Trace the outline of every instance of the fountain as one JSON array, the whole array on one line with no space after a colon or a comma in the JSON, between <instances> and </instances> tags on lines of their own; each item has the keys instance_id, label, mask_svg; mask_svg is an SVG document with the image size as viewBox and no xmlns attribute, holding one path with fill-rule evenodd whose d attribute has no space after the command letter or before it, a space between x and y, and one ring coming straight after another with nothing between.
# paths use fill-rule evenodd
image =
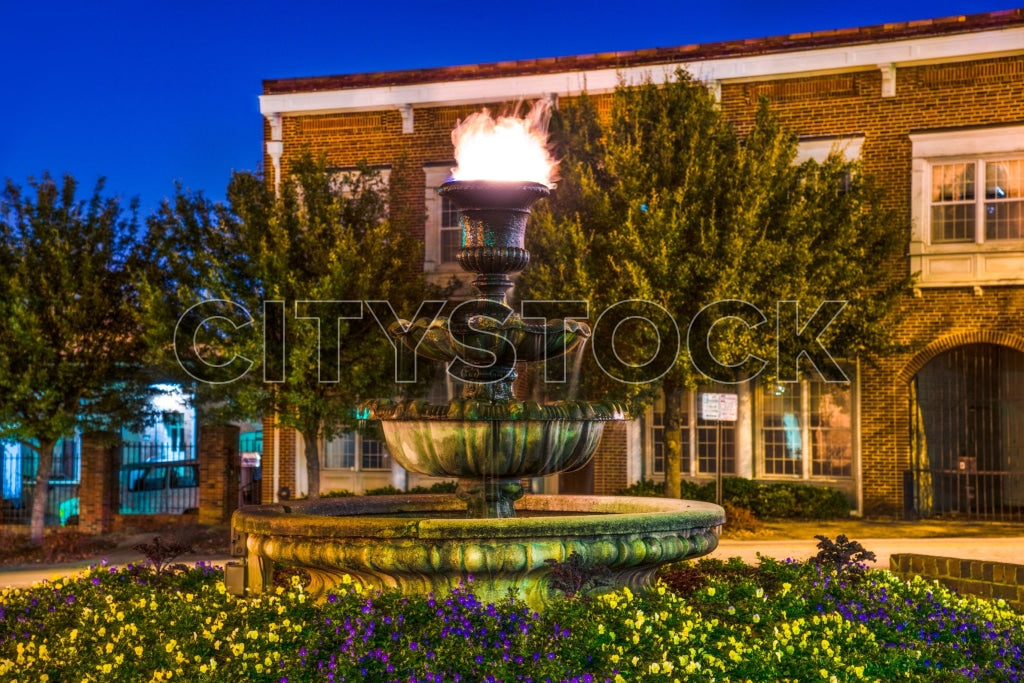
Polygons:
<instances>
[{"instance_id":1,"label":"fountain","mask_svg":"<svg viewBox=\"0 0 1024 683\"><path fill-rule=\"evenodd\" d=\"M318 596L351 579L373 588L395 587L407 593L445 592L472 576L474 592L484 601L497 601L513 592L537 609L549 602L550 561L563 562L577 552L586 566L605 573L612 585L639 588L650 584L659 565L708 553L716 547L725 512L718 506L701 502L656 498L525 494L523 480L578 469L590 462L607 421L626 419L617 404L568 400L547 404L515 399L516 363L551 360L579 348L591 334L586 324L563 319L529 325L507 305L512 275L526 267L530 258L523 241L531 205L550 193L546 182L461 179L445 183L438 192L455 203L465 238L457 259L464 270L477 274L473 282L479 296L457 306L447 318L395 323L389 332L423 357L448 363L449 372L464 382L463 396L440 406L417 400L372 402L371 419L380 419L391 456L408 471L459 479L455 495L406 495L333 499L243 508L232 516L234 546L245 561L229 566L228 584L237 593L262 591L270 585L274 563L304 568L312 578L308 590Z\"/></svg>"}]
</instances>

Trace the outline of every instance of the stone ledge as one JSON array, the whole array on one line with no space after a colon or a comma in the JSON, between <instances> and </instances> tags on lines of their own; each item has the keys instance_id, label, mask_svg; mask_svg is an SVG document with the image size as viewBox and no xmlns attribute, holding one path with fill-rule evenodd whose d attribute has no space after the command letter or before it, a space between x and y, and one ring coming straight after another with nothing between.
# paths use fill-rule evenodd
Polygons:
<instances>
[{"instance_id":1,"label":"stone ledge","mask_svg":"<svg viewBox=\"0 0 1024 683\"><path fill-rule=\"evenodd\" d=\"M905 553L890 555L890 571L905 579L916 576L935 581L962 594L968 594L991 599L1003 599L1012 606L1024 611L1024 565L978 560L971 560Z\"/></svg>"}]
</instances>

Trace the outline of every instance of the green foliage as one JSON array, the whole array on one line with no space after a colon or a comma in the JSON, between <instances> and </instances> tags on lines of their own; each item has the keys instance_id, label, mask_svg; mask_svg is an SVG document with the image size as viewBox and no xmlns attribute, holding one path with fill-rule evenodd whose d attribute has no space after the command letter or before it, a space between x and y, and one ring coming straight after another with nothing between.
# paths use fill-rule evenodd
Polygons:
<instances>
[{"instance_id":1,"label":"green foliage","mask_svg":"<svg viewBox=\"0 0 1024 683\"><path fill-rule=\"evenodd\" d=\"M450 494L456 492L458 485L457 481L443 481L441 482L436 482L427 487L421 485L410 488L407 493L412 494Z\"/></svg>"},{"instance_id":2,"label":"green foliage","mask_svg":"<svg viewBox=\"0 0 1024 683\"><path fill-rule=\"evenodd\" d=\"M920 682L968 680L1007 681L1020 679L1024 618L1003 603L958 596L943 587L917 578L907 584L888 572L868 569L857 582L846 581L827 566L763 559L756 568L734 560L703 560L673 569L650 591L637 592L622 588L587 600L557 600L540 614L511 599L485 605L474 597L472 581L446 595L401 595L392 591L374 593L349 584L318 602L302 591L297 577L273 593L242 599L227 594L220 572L205 566L170 576L155 591L151 576L103 567L27 589L0 591L0 677L4 680L65 681L70 670L85 679L127 683L142 680L252 681L363 680L423 680L686 681L905 681Z\"/></svg>"},{"instance_id":3,"label":"green foliage","mask_svg":"<svg viewBox=\"0 0 1024 683\"><path fill-rule=\"evenodd\" d=\"M665 493L664 482L656 482L652 480L642 479L626 487L620 489L616 491L615 495L626 496L659 497L664 497Z\"/></svg>"},{"instance_id":4,"label":"green foliage","mask_svg":"<svg viewBox=\"0 0 1024 683\"><path fill-rule=\"evenodd\" d=\"M809 519L831 519L848 517L851 509L849 502L844 494L836 489L806 484L782 482L765 482L739 477L723 477L723 502L748 510L761 519L784 518ZM700 484L685 479L681 486L682 498L715 502L715 482ZM627 495L660 497L665 495L664 483L647 480L642 480L616 492L617 495Z\"/></svg>"},{"instance_id":5,"label":"green foliage","mask_svg":"<svg viewBox=\"0 0 1024 683\"><path fill-rule=\"evenodd\" d=\"M235 172L228 187L226 206L181 189L148 221L147 258L150 270L143 296L155 360L173 374L197 377L201 408L220 417L254 417L274 413L281 425L297 428L304 440L311 498L319 496L319 444L362 424L354 407L364 400L396 395L394 350L376 320L359 302L379 300L390 302L396 315L410 317L429 292L415 264L421 249L408 225L389 219L389 193L400 193L398 186L385 186L378 172L364 164L352 173L336 173L321 159L305 156L293 161L278 194L262 176ZM173 342L182 314L200 303L206 316L219 313L221 324L203 324L197 346ZM193 327L207 318L186 318ZM202 303L217 299L231 304ZM185 341L196 337L186 329Z\"/></svg>"},{"instance_id":6,"label":"green foliage","mask_svg":"<svg viewBox=\"0 0 1024 683\"><path fill-rule=\"evenodd\" d=\"M367 489L362 494L368 496L393 495L397 495L405 493L402 490L392 485L387 485L382 487Z\"/></svg>"},{"instance_id":7,"label":"green foliage","mask_svg":"<svg viewBox=\"0 0 1024 683\"><path fill-rule=\"evenodd\" d=\"M656 335L649 324L598 325L589 344L617 366L618 381L587 356L581 378L583 396L627 400L634 413L651 402L660 388L665 398L666 435L679 427L683 391L716 381L743 380L760 368L755 357L780 360L765 367L761 377L769 381L779 368L795 368L802 348L775 334L776 325L723 324L707 330L708 342L692 347L695 353L706 347L720 365L692 358L685 342L688 325L710 303L729 300L746 302L772 320L779 301L798 301L804 322L823 300L850 302L819 339L835 358L852 358L890 351L901 297L911 279L889 266L903 255L906 227L885 204L885 196L864 169L834 153L823 163L794 164L797 140L763 104L749 132L739 135L703 84L681 70L664 83L622 83L614 92L609 120L603 123L589 97L559 109L551 123L562 178L550 201L536 210L526 240L533 257L516 288L523 299L578 299L590 302L591 320L618 302L642 300L652 303L634 314L662 320ZM679 441L666 439L668 489L673 495L681 481ZM657 350L673 346L672 325L660 310L669 314L683 334L676 357L650 374Z\"/></svg>"},{"instance_id":8,"label":"green foliage","mask_svg":"<svg viewBox=\"0 0 1024 683\"><path fill-rule=\"evenodd\" d=\"M321 498L328 498L351 497L355 495L354 493L346 489L336 489L321 493Z\"/></svg>"},{"instance_id":9,"label":"green foliage","mask_svg":"<svg viewBox=\"0 0 1024 683\"><path fill-rule=\"evenodd\" d=\"M148 415L149 386L155 379L145 364L134 273L138 267L136 201L125 207L117 197L104 197L102 179L87 199L77 198L78 183L69 175L60 184L45 173L38 181L30 179L27 192L9 180L0 195L0 359L0 438L18 441L39 453L32 519L32 540L37 546L42 544L43 522L54 444L60 439L74 436L76 432L108 429L138 423Z\"/></svg>"},{"instance_id":10,"label":"green foliage","mask_svg":"<svg viewBox=\"0 0 1024 683\"><path fill-rule=\"evenodd\" d=\"M454 493L457 489L457 482L453 481L444 481L440 482L436 482L428 486L419 485L411 488L407 491L403 491L391 485L365 490L362 494L367 496L388 495L423 494L447 494Z\"/></svg>"}]
</instances>

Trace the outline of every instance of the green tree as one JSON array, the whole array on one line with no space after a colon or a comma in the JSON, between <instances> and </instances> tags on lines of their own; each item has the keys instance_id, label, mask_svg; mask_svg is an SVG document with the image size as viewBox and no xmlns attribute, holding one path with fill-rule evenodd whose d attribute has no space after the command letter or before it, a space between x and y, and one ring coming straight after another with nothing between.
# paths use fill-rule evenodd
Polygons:
<instances>
[{"instance_id":1,"label":"green tree","mask_svg":"<svg viewBox=\"0 0 1024 683\"><path fill-rule=\"evenodd\" d=\"M226 205L180 189L148 222L150 282L145 295L150 341L164 367L192 375L203 414L252 419L276 414L281 425L295 428L303 436L310 498L320 497L320 442L364 426L356 407L364 400L396 395L395 351L364 301L388 301L396 315L411 317L428 290L415 264L421 249L397 211L389 211L389 191L378 173L363 164L355 173L333 174L324 161L305 156L294 163L278 194L258 173L234 173L228 188ZM232 322L220 325L196 323L219 313ZM192 317L182 315L199 303Z\"/></svg>"},{"instance_id":2,"label":"green tree","mask_svg":"<svg viewBox=\"0 0 1024 683\"><path fill-rule=\"evenodd\" d=\"M30 180L28 193L8 179L0 201L0 268L4 285L0 293L0 437L16 440L39 454L31 514L31 542L37 546L42 545L47 497L55 443L85 430L116 428L145 414L153 378L147 371L139 326L138 299L131 272L137 246L135 201L126 211L117 198L102 196L102 179L88 200L76 200L77 182L67 175L60 185L46 173L39 181Z\"/></svg>"},{"instance_id":3,"label":"green tree","mask_svg":"<svg viewBox=\"0 0 1024 683\"><path fill-rule=\"evenodd\" d=\"M610 121L603 126L589 98L559 113L552 128L562 178L548 206L537 211L527 238L534 259L518 283L521 298L578 298L590 300L593 315L620 301L643 300L632 309L658 322L660 337L649 324L622 325L615 331L614 348L624 359L618 380L590 367L591 386L630 401L636 409L648 403L658 388L665 396L666 474L668 495L679 497L681 454L680 432L684 392L715 380L738 382L757 372L766 358L760 377L790 381L808 344L794 333L811 319L810 331L822 328L830 316L810 318L822 301L844 301L848 304L821 335L821 344L836 358L870 357L891 348L901 294L911 282L898 265L905 243L905 227L883 202L883 195L858 164L833 153L825 162L795 164L797 140L762 102L751 130L741 137L702 84L681 70L665 83L621 84L614 93ZM663 366L654 351L676 348L660 306L678 325L681 341L677 353ZM731 301L714 309L715 316L736 315L743 319L710 326L701 309L719 301ZM591 343L599 354L612 348L612 325L601 326ZM779 335L774 325L779 301L799 302L799 319L788 304L780 308ZM697 344L687 345L688 325L696 319Z\"/></svg>"}]
</instances>

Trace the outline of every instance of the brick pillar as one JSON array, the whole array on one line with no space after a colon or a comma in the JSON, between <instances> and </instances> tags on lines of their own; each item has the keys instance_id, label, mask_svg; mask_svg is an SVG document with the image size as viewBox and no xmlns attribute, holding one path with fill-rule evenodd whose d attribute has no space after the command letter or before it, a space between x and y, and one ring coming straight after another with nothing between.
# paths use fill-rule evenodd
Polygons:
<instances>
[{"instance_id":1,"label":"brick pillar","mask_svg":"<svg viewBox=\"0 0 1024 683\"><path fill-rule=\"evenodd\" d=\"M198 430L199 490L199 502L198 523L212 525L228 522L233 511L238 508L240 463L238 449L239 427L230 425L200 425Z\"/></svg>"},{"instance_id":2,"label":"brick pillar","mask_svg":"<svg viewBox=\"0 0 1024 683\"><path fill-rule=\"evenodd\" d=\"M116 444L116 435L105 432L84 433L81 438L81 472L79 488L79 530L85 533L96 534L111 532L114 516L118 512L119 501L119 487L120 449Z\"/></svg>"},{"instance_id":3,"label":"brick pillar","mask_svg":"<svg viewBox=\"0 0 1024 683\"><path fill-rule=\"evenodd\" d=\"M274 417L266 417L263 421L263 450L261 458L261 482L262 502L265 504L277 501L276 494L283 488L287 488L293 498L296 491L296 453L298 434L293 428L277 425ZM275 457L277 461L277 480L275 485Z\"/></svg>"}]
</instances>

